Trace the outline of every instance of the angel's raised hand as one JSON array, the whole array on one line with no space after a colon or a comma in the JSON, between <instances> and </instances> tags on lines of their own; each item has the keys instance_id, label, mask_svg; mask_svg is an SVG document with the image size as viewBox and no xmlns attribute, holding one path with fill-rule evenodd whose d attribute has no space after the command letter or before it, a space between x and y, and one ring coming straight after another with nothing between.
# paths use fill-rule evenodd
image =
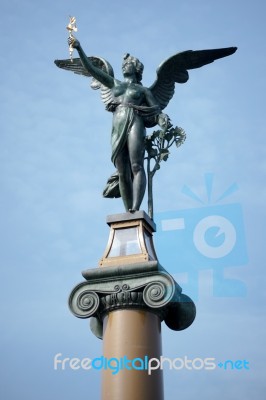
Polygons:
<instances>
[{"instance_id":1,"label":"angel's raised hand","mask_svg":"<svg viewBox=\"0 0 266 400\"><path fill-rule=\"evenodd\" d=\"M68 45L73 48L76 49L78 49L80 46L80 42L75 38L71 36L68 39Z\"/></svg>"}]
</instances>

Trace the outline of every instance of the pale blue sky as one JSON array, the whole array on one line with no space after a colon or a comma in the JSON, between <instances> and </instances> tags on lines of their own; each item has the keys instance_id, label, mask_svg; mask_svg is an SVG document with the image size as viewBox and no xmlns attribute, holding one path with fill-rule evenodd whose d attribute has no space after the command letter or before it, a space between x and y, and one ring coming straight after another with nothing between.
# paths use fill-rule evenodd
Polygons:
<instances>
[{"instance_id":1,"label":"pale blue sky","mask_svg":"<svg viewBox=\"0 0 266 400\"><path fill-rule=\"evenodd\" d=\"M1 398L7 400L54 400L60 398L68 400L81 397L100 398L100 372L53 371L53 356L61 352L67 357L96 357L100 355L102 343L90 333L87 322L73 317L67 307L67 297L73 286L82 280L80 271L88 267L96 267L107 243L108 231L105 221L106 215L123 211L121 200L104 200L101 195L104 184L113 169L110 159L110 138L111 114L105 112L98 93L89 89L89 80L55 68L54 59L68 58L66 26L69 14L76 15L79 30L77 34L87 54L103 56L112 64L117 77L121 78L121 61L124 53L129 52L139 58L145 64L143 84L149 86L155 78L155 70L162 61L178 51L238 46L237 54L198 70L191 71L189 83L177 86L175 96L166 110L173 122L187 130L187 141L180 149L172 151L169 160L155 176L155 212L196 208L196 203L180 192L185 184L204 199L205 194L204 177L206 173L214 173L214 192L216 199L235 181L240 189L223 203L236 203L242 206L249 263L235 268L233 264L226 271L227 276L244 282L248 293L243 297L214 297L211 291L211 270L202 270L196 322L184 332L173 332L163 326L163 355L170 357L215 357L219 359L248 359L251 366L250 371L164 371L165 399L173 400L180 396L185 400L201 395L205 400L262 399L265 394L265 292L264 288L265 188L265 94L266 90L265 25L266 6L264 1L217 0L113 1L65 1L2 0L1 81L1 107L2 121L0 155L1 169L1 376Z\"/></svg>"}]
</instances>

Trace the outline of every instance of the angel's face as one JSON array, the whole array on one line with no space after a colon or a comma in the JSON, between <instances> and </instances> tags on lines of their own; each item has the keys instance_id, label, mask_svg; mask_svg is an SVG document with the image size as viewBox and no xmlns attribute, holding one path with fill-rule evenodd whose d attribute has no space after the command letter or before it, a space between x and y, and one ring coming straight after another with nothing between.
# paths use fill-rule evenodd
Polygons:
<instances>
[{"instance_id":1,"label":"angel's face","mask_svg":"<svg viewBox=\"0 0 266 400\"><path fill-rule=\"evenodd\" d=\"M127 62L127 60L123 63L122 68L123 75L124 74L134 74L136 73L136 69L135 65L133 61L129 60Z\"/></svg>"},{"instance_id":2,"label":"angel's face","mask_svg":"<svg viewBox=\"0 0 266 400\"><path fill-rule=\"evenodd\" d=\"M131 75L135 74L137 81L137 82L141 82L143 69L144 67L142 63L136 58L127 54L124 58L124 60L122 66L122 71L124 75Z\"/></svg>"}]
</instances>

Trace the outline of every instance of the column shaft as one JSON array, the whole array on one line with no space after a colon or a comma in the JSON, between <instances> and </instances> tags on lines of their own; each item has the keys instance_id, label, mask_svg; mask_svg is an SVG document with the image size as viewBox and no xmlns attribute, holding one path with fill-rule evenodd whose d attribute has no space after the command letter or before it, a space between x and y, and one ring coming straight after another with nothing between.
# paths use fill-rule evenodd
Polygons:
<instances>
[{"instance_id":1,"label":"column shaft","mask_svg":"<svg viewBox=\"0 0 266 400\"><path fill-rule=\"evenodd\" d=\"M104 319L103 356L109 359L113 357L117 359L122 359L125 355L128 359L141 358L143 361L145 357L160 359L162 351L161 340L161 323L159 317L155 314L149 311L133 309L129 310L124 310L111 311ZM122 369L116 374L112 374L113 370L107 369L103 371L102 394L102 400L163 400L163 382L162 369L153 370L150 376L147 370L133 370ZM136 362L136 366L141 366L140 362Z\"/></svg>"}]
</instances>

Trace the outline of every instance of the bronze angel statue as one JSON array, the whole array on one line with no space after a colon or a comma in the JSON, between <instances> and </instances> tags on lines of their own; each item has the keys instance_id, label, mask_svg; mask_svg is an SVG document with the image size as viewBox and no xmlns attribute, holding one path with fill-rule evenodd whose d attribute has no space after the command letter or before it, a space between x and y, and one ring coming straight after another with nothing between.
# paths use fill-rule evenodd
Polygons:
<instances>
[{"instance_id":1,"label":"bronze angel statue","mask_svg":"<svg viewBox=\"0 0 266 400\"><path fill-rule=\"evenodd\" d=\"M91 88L96 89L101 89L101 97L108 111L113 113L111 140L112 152L111 159L117 170L109 179L104 193L104 197L122 197L126 211L133 212L139 209L145 193L146 185L146 177L144 167L144 160L146 127L153 127L158 125L164 130L169 121L169 117L162 112L174 95L175 83L186 83L189 78L188 70L199 68L216 60L231 55L236 51L236 47L194 51L190 50L177 53L160 64L157 70L157 78L150 88L146 88L141 83L144 66L139 60L129 54L125 55L122 63L123 81L116 79L111 66L107 61L99 57L87 57L78 40L73 37L69 37L69 45L78 51L80 58L64 60L56 60L55 64L59 67L85 76L92 77Z\"/></svg>"}]
</instances>

